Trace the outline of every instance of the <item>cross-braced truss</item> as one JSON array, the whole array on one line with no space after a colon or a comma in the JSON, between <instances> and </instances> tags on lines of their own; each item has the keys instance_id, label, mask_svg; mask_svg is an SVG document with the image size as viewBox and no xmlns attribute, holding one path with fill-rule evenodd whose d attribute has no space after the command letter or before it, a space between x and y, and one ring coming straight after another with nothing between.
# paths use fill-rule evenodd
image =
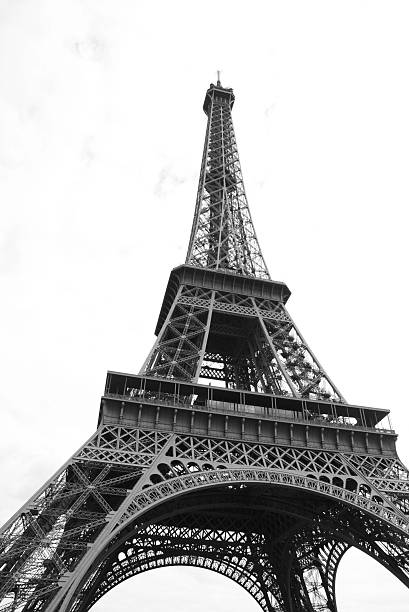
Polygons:
<instances>
[{"instance_id":1,"label":"cross-braced truss","mask_svg":"<svg viewBox=\"0 0 409 612\"><path fill-rule=\"evenodd\" d=\"M158 321L157 340L138 376L110 372L101 405L98 430L8 522L0 532L0 612L85 612L108 591L127 578L152 569L173 565L189 565L216 571L241 585L266 612L336 612L335 583L338 564L350 546L365 551L409 587L409 473L397 457L394 431L377 428L386 411L350 406L344 399L314 355L284 307L290 290L283 284L271 280L256 237L245 194L231 115L234 93L218 84L207 91L204 107L208 122L196 207L186 264L172 271Z\"/></svg>"},{"instance_id":2,"label":"cross-braced truss","mask_svg":"<svg viewBox=\"0 0 409 612\"><path fill-rule=\"evenodd\" d=\"M209 115L193 225L187 256L186 263L206 268L227 270L239 274L268 279L269 274L260 249L250 214L243 182L238 152L231 114L234 97L232 90L211 86L207 93L204 111Z\"/></svg>"},{"instance_id":3,"label":"cross-braced truss","mask_svg":"<svg viewBox=\"0 0 409 612\"><path fill-rule=\"evenodd\" d=\"M217 571L235 580L250 592L265 610L289 610L290 600L295 610L335 610L334 580L338 561L348 546L357 546L375 558L405 582L409 581L408 539L409 521L404 509L394 499L406 498L408 473L397 458L358 456L305 448L293 448L143 430L119 425L102 426L60 471L6 526L1 535L0 575L0 610L53 610L62 605L61 610L85 610L115 584L136 573L169 564L194 565ZM151 534L161 532L153 549L146 544L146 529ZM203 509L198 513L184 516L188 502ZM227 513L223 500L216 512L216 496L227 497L231 508ZM169 513L183 512L177 521L163 518L169 505ZM146 513L159 513L162 519L153 518L146 528ZM239 540L244 534L243 547L239 555ZM294 536L293 527L305 530ZM287 539L285 548L282 539L285 532ZM286 579L280 573L286 567ZM121 541L121 555L116 546ZM267 507L271 515L267 521Z\"/></svg>"},{"instance_id":4,"label":"cross-braced truss","mask_svg":"<svg viewBox=\"0 0 409 612\"><path fill-rule=\"evenodd\" d=\"M181 285L177 293L155 344L142 369L142 373L149 376L156 376L196 382L200 379L206 379L224 384L230 388L269 392L284 396L300 397L338 401L345 401L307 345L288 313L283 303L225 291L218 291L191 285Z\"/></svg>"}]
</instances>

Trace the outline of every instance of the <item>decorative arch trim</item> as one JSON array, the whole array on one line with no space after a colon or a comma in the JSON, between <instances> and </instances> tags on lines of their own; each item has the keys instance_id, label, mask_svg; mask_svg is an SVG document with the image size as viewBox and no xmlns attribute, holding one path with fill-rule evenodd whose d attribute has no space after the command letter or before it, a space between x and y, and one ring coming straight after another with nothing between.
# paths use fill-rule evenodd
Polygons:
<instances>
[{"instance_id":1,"label":"decorative arch trim","mask_svg":"<svg viewBox=\"0 0 409 612\"><path fill-rule=\"evenodd\" d=\"M114 584L108 584L106 588L88 603L86 609L88 609L113 588L128 579L154 569L159 569L167 567L195 567L211 571L229 579L241 587L252 596L264 611L270 612L269 602L266 602L262 589L256 578L244 567L240 567L226 561L222 561L208 556L175 555L161 557L147 558L142 561L139 568L129 576L125 576L119 580ZM118 562L119 566L124 562Z\"/></svg>"},{"instance_id":2,"label":"decorative arch trim","mask_svg":"<svg viewBox=\"0 0 409 612\"><path fill-rule=\"evenodd\" d=\"M191 491L223 485L248 484L269 484L301 489L305 491L318 493L334 500L340 501L358 508L387 523L399 530L405 535L409 535L409 521L392 508L379 503L363 495L317 479L285 471L272 471L268 469L245 468L247 469L227 468L226 469L203 471L182 475L147 487L133 496L127 508L120 514L115 530L110 534L109 539L114 536L131 520L157 505L174 497Z\"/></svg>"}]
</instances>

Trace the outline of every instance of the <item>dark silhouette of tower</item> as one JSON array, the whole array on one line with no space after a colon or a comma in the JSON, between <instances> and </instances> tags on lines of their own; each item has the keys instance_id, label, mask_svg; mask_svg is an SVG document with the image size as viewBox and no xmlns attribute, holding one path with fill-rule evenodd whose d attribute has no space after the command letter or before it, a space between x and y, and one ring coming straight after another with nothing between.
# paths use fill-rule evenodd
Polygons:
<instances>
[{"instance_id":1,"label":"dark silhouette of tower","mask_svg":"<svg viewBox=\"0 0 409 612\"><path fill-rule=\"evenodd\" d=\"M255 233L245 193L231 115L235 94L218 82L207 90L204 105L208 121L194 218L185 265L172 269L156 327L157 339L139 375L108 372L96 432L2 529L0 543L0 612L24 611L83 612L121 581L142 572L167 565L191 565L210 569L229 577L248 591L266 612L336 612L335 581L338 563L351 545L371 555L409 587L409 473L398 458L395 447L396 435L387 424L388 411L348 404L316 358L285 308L290 292L286 284L271 280Z\"/></svg>"}]
</instances>

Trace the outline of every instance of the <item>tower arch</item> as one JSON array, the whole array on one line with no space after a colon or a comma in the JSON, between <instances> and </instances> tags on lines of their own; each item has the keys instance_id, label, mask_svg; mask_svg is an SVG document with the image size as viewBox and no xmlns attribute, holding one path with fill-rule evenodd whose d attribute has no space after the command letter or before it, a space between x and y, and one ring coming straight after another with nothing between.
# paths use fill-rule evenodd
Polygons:
<instances>
[{"instance_id":1,"label":"tower arch","mask_svg":"<svg viewBox=\"0 0 409 612\"><path fill-rule=\"evenodd\" d=\"M213 484L206 488L201 487L167 498L124 523L110 541L102 544L100 553L78 582L61 609L68 612L82 612L88 609L109 590L128 578L153 569L170 565L193 566L206 568L226 576L237 582L250 593L263 609L268 611L285 609L298 590L299 605L311 605L313 610L336 609L335 588L336 574L340 560L348 548L355 546L382 564L405 584L409 586L409 567L398 569L386 550L382 538L386 536L392 541L391 526L375 514L362 510L361 506L335 500L333 496L303 489L296 502L290 487L251 480L238 486ZM395 531L395 550L404 554L408 544L408 537ZM327 524L339 525L335 534ZM280 546L274 543L280 533ZM300 590L301 579L305 587Z\"/></svg>"}]
</instances>

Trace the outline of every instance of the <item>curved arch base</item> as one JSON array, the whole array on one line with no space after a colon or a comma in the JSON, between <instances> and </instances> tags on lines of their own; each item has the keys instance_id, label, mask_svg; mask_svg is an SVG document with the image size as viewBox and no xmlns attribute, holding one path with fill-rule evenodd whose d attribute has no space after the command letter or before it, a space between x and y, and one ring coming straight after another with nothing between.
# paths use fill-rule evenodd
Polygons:
<instances>
[{"instance_id":1,"label":"curved arch base","mask_svg":"<svg viewBox=\"0 0 409 612\"><path fill-rule=\"evenodd\" d=\"M248 591L265 612L336 612L335 582L338 565L343 555L350 546L356 546L376 558L409 585L409 578L391 562L389 553L374 537L386 538L390 533L387 528L381 533L382 527L379 521L338 503L306 494L299 495L297 500L287 489L274 489L264 486L230 487L208 491L200 491L163 504L128 525L119 536L113 539L100 555L65 609L71 612L86 612L107 592L126 579L152 569L172 565L203 567L228 577ZM397 534L395 546L403 544ZM367 537L372 532L372 543Z\"/></svg>"},{"instance_id":2,"label":"curved arch base","mask_svg":"<svg viewBox=\"0 0 409 612\"><path fill-rule=\"evenodd\" d=\"M348 546L355 546L373 557L409 586L409 524L407 510L408 475L397 459L361 458L361 473L355 466L356 458L339 453L214 439L103 425L97 433L4 527L0 541L0 592L2 612L70 612L86 610L109 589L128 577L164 564L201 565L231 578L251 593L263 609L296 612L316 610L333 612L336 608L334 584L338 562Z\"/></svg>"}]
</instances>

